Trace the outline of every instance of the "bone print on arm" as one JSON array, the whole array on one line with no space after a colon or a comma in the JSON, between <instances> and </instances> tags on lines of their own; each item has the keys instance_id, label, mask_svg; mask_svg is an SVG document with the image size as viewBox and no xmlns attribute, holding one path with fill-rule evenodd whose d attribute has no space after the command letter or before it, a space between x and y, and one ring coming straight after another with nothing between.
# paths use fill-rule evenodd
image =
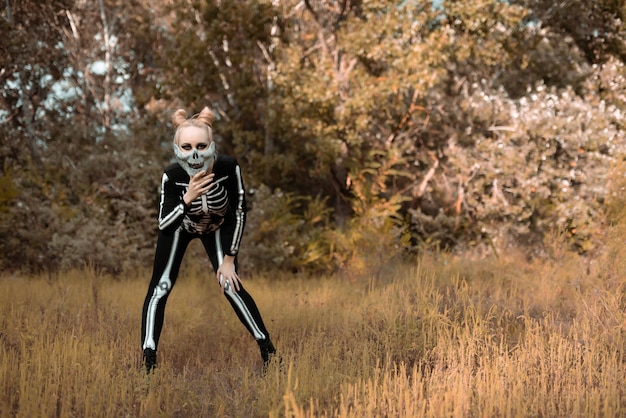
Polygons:
<instances>
[{"instance_id":1,"label":"bone print on arm","mask_svg":"<svg viewBox=\"0 0 626 418\"><path fill-rule=\"evenodd\" d=\"M161 188L159 210L159 229L166 232L173 232L181 225L187 210L179 190L171 179L166 170L163 174L161 184Z\"/></svg>"}]
</instances>

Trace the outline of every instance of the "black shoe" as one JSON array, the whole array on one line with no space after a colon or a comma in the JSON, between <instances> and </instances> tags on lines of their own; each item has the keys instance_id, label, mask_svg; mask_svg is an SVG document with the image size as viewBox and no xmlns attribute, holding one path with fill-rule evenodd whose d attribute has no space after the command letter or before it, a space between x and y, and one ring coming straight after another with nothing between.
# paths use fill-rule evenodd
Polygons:
<instances>
[{"instance_id":1,"label":"black shoe","mask_svg":"<svg viewBox=\"0 0 626 418\"><path fill-rule=\"evenodd\" d=\"M276 355L276 350L272 343L268 338L264 340L258 340L257 342L259 346L262 359L263 359L263 371L266 372L269 365L272 360Z\"/></svg>"},{"instance_id":2,"label":"black shoe","mask_svg":"<svg viewBox=\"0 0 626 418\"><path fill-rule=\"evenodd\" d=\"M153 371L156 366L157 360L156 351L150 348L146 348L143 352L143 362L146 368L146 373L149 374Z\"/></svg>"},{"instance_id":3,"label":"black shoe","mask_svg":"<svg viewBox=\"0 0 626 418\"><path fill-rule=\"evenodd\" d=\"M269 339L264 339L266 340L258 340L257 342L259 346L262 359L265 364L269 363L272 357L276 352L276 350L272 343Z\"/></svg>"}]
</instances>

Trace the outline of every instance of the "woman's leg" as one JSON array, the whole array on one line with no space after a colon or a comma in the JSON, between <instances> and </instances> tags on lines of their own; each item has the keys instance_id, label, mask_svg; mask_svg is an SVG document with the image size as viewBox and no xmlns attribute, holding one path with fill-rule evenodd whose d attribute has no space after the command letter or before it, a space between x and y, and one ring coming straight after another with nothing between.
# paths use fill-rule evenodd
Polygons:
<instances>
[{"instance_id":1,"label":"woman's leg","mask_svg":"<svg viewBox=\"0 0 626 418\"><path fill-rule=\"evenodd\" d=\"M256 304L252 297L244 288L240 282L240 290L238 291L232 286L226 285L224 294L236 313L238 317L258 343L261 350L261 355L265 363L269 362L270 358L276 351L270 339L269 333L266 328ZM214 233L201 238L206 251L216 272L223 260L224 256L220 234L220 229ZM235 259L235 268L238 269L237 259Z\"/></svg>"},{"instance_id":2,"label":"woman's leg","mask_svg":"<svg viewBox=\"0 0 626 418\"><path fill-rule=\"evenodd\" d=\"M156 363L156 352L163 324L165 307L168 297L176 281L183 256L192 236L180 228L170 235L159 231L154 261L153 273L144 302L142 317L142 347L144 351L144 358L148 372Z\"/></svg>"}]
</instances>

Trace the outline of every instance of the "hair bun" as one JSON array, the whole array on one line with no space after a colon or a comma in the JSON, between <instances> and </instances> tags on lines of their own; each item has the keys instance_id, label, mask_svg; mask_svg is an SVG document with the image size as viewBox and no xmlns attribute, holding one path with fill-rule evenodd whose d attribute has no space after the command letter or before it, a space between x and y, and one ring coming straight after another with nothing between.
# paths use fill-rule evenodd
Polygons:
<instances>
[{"instance_id":1,"label":"hair bun","mask_svg":"<svg viewBox=\"0 0 626 418\"><path fill-rule=\"evenodd\" d=\"M172 117L172 121L173 125L177 128L179 126L187 120L187 115L185 110L183 109L179 109L174 112L174 113Z\"/></svg>"},{"instance_id":2,"label":"hair bun","mask_svg":"<svg viewBox=\"0 0 626 418\"><path fill-rule=\"evenodd\" d=\"M212 128L212 124L215 119L215 113L208 107L204 107L200 113L198 115L197 119Z\"/></svg>"}]
</instances>

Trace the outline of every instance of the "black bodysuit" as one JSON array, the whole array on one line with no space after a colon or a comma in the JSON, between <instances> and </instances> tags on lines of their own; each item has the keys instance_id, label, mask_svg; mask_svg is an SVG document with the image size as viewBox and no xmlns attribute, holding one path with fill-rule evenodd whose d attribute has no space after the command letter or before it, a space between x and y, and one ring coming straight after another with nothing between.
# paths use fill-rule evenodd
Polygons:
<instances>
[{"instance_id":1,"label":"black bodysuit","mask_svg":"<svg viewBox=\"0 0 626 418\"><path fill-rule=\"evenodd\" d=\"M142 326L142 344L144 350L149 349L156 351L163 324L165 307L168 296L175 283L186 248L192 239L200 238L216 273L225 255L237 256L246 220L246 209L245 190L239 166L234 158L219 155L213 167L214 179L211 189L196 199L188 206L184 203L183 198L188 186L190 178L186 171L176 162L165 169L162 179L159 212L159 231L153 273L143 307ZM263 349L263 344L270 344L269 336L256 305L251 296L241 286L239 291L227 284L224 293L241 321ZM234 266L237 270L237 258Z\"/></svg>"}]
</instances>

